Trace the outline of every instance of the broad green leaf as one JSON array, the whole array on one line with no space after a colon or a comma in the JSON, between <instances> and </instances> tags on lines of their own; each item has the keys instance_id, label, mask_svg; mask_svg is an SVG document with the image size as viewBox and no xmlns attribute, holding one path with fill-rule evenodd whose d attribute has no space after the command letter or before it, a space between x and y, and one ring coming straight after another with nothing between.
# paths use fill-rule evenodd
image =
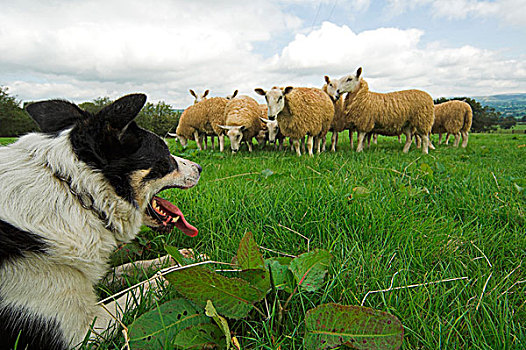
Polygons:
<instances>
[{"instance_id":1,"label":"broad green leaf","mask_svg":"<svg viewBox=\"0 0 526 350\"><path fill-rule=\"evenodd\" d=\"M210 319L196 308L192 303L184 299L180 298L163 303L157 308L142 315L133 322L128 328L128 334L130 338L130 343L133 349L164 349L167 343L168 345L176 334L183 329L192 325L203 323L210 322Z\"/></svg>"},{"instance_id":2,"label":"broad green leaf","mask_svg":"<svg viewBox=\"0 0 526 350\"><path fill-rule=\"evenodd\" d=\"M270 276L268 270L254 269L250 270L244 270L239 273L239 277L248 282L252 286L258 289L262 294L261 299L267 294L270 289Z\"/></svg>"},{"instance_id":3,"label":"broad green leaf","mask_svg":"<svg viewBox=\"0 0 526 350\"><path fill-rule=\"evenodd\" d=\"M185 297L193 301L199 306L205 307L207 300L211 300L219 313L225 316L237 319L245 317L253 307L254 303L263 299L262 293L243 279L235 278L227 278L200 266L189 268L174 271L164 276L177 291Z\"/></svg>"},{"instance_id":4,"label":"broad green leaf","mask_svg":"<svg viewBox=\"0 0 526 350\"><path fill-rule=\"evenodd\" d=\"M424 175L430 178L434 177L433 176L433 170L427 163L423 163L420 165L420 169L424 174Z\"/></svg>"},{"instance_id":5,"label":"broad green leaf","mask_svg":"<svg viewBox=\"0 0 526 350\"><path fill-rule=\"evenodd\" d=\"M309 350L318 350L331 349L343 345L347 345L355 349L399 349L402 343L403 337L403 327L398 318L385 312L380 311L365 307L357 306L347 306L331 303L321 305L308 311L305 318L306 327L305 344L305 348Z\"/></svg>"},{"instance_id":6,"label":"broad green leaf","mask_svg":"<svg viewBox=\"0 0 526 350\"><path fill-rule=\"evenodd\" d=\"M182 349L186 350L193 349L197 350L206 349L212 349L216 350L226 349L225 341L222 332L217 325L211 323L207 323L186 328L177 334L171 344L177 349Z\"/></svg>"},{"instance_id":7,"label":"broad green leaf","mask_svg":"<svg viewBox=\"0 0 526 350\"><path fill-rule=\"evenodd\" d=\"M366 188L361 186L357 186L352 189L352 192L350 196L348 197L351 199L356 199L365 198L369 196L371 192L370 190Z\"/></svg>"},{"instance_id":8,"label":"broad green leaf","mask_svg":"<svg viewBox=\"0 0 526 350\"><path fill-rule=\"evenodd\" d=\"M261 175L265 178L269 178L268 177L273 175L275 173L272 170L267 168L268 169L265 169L261 171Z\"/></svg>"},{"instance_id":9,"label":"broad green leaf","mask_svg":"<svg viewBox=\"0 0 526 350\"><path fill-rule=\"evenodd\" d=\"M271 274L274 287L278 290L284 290L290 293L292 292L295 284L293 275L289 268L292 258L286 257L277 257L273 258L265 259L265 263Z\"/></svg>"},{"instance_id":10,"label":"broad green leaf","mask_svg":"<svg viewBox=\"0 0 526 350\"><path fill-rule=\"evenodd\" d=\"M302 254L291 261L290 268L295 278L300 290L309 291L315 291L321 287L325 276L328 271L328 268L332 259L332 255L326 250L315 250L310 252Z\"/></svg>"},{"instance_id":11,"label":"broad green leaf","mask_svg":"<svg viewBox=\"0 0 526 350\"><path fill-rule=\"evenodd\" d=\"M186 258L182 255L176 247L170 246L165 246L165 249L170 256L181 266L182 266L196 262L191 259L187 258Z\"/></svg>"},{"instance_id":12,"label":"broad green leaf","mask_svg":"<svg viewBox=\"0 0 526 350\"><path fill-rule=\"evenodd\" d=\"M231 339L231 335L228 324L227 320L219 315L216 310L213 304L209 299L205 308L205 312L206 316L211 317L212 317L220 329L221 329L225 336L226 342L226 349L228 350L230 349Z\"/></svg>"},{"instance_id":13,"label":"broad green leaf","mask_svg":"<svg viewBox=\"0 0 526 350\"><path fill-rule=\"evenodd\" d=\"M237 258L239 266L244 270L254 269L258 269L265 270L264 260L257 244L254 239L252 232L247 232L242 239L239 245L237 253Z\"/></svg>"}]
</instances>

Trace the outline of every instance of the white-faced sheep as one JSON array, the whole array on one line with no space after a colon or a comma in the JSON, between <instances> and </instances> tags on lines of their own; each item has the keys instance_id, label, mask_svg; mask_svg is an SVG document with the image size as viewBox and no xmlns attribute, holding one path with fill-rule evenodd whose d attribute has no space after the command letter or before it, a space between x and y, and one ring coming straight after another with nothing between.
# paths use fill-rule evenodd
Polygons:
<instances>
[{"instance_id":1,"label":"white-faced sheep","mask_svg":"<svg viewBox=\"0 0 526 350\"><path fill-rule=\"evenodd\" d=\"M331 151L335 152L338 141L338 133L345 130L349 130L349 134L351 146L351 150L353 148L352 129L349 122L344 110L344 99L342 98L335 99L334 97L336 93L337 85L338 81L333 82L328 76L324 76L326 84L321 89L330 96L334 106L334 115L333 120L331 124L330 131L332 131L331 146ZM323 141L323 149L325 149L325 138Z\"/></svg>"},{"instance_id":2,"label":"white-faced sheep","mask_svg":"<svg viewBox=\"0 0 526 350\"><path fill-rule=\"evenodd\" d=\"M370 132L387 133L398 135L403 133L407 136L403 151L407 154L412 142L412 133L414 132L422 138L423 142L422 152L427 154L429 146L429 137L434 121L434 106L432 97L426 92L419 90L406 90L387 93L378 93L369 91L367 82L361 78L362 69L360 67L355 74L351 74L340 78L336 98L344 93L348 93L345 99L345 112L358 131L358 143L356 151L359 152L363 150L365 135Z\"/></svg>"},{"instance_id":3,"label":"white-faced sheep","mask_svg":"<svg viewBox=\"0 0 526 350\"><path fill-rule=\"evenodd\" d=\"M183 146L186 146L187 140L193 137L197 144L198 149L202 149L200 142L200 135L211 135L215 134L219 136L220 151L223 151L224 146L223 137L224 131L218 125L224 124L224 113L225 107L228 102L227 98L217 97L211 97L187 108L181 116L176 132L177 137Z\"/></svg>"},{"instance_id":4,"label":"white-faced sheep","mask_svg":"<svg viewBox=\"0 0 526 350\"><path fill-rule=\"evenodd\" d=\"M260 119L261 115L261 109L256 101L252 98L248 96L239 96L229 101L226 106L224 111L225 125L219 125L219 127L226 131L226 135L229 137L232 151L234 153L238 152L242 142L246 142L247 145L250 152L252 152L252 138L257 137L263 126Z\"/></svg>"},{"instance_id":5,"label":"white-faced sheep","mask_svg":"<svg viewBox=\"0 0 526 350\"><path fill-rule=\"evenodd\" d=\"M304 88L302 87L294 88L290 86L285 88L273 87L269 92L259 88L255 89L256 93L266 97L268 108L268 116L277 119L279 128L285 137L289 137L292 141L297 154L301 156L300 145L300 139L308 135L307 146L309 155L313 156L313 144L315 140L318 153L320 152L320 142L326 135L331 125L334 113L334 106L329 96L320 89L314 88Z\"/></svg>"},{"instance_id":6,"label":"white-faced sheep","mask_svg":"<svg viewBox=\"0 0 526 350\"><path fill-rule=\"evenodd\" d=\"M439 133L439 144L441 140L442 133L447 133L455 136L454 146L457 148L462 135L462 147L466 148L468 141L468 133L471 127L473 114L471 107L469 104L463 101L455 100L445 102L435 105L435 121L432 130L433 134Z\"/></svg>"}]
</instances>

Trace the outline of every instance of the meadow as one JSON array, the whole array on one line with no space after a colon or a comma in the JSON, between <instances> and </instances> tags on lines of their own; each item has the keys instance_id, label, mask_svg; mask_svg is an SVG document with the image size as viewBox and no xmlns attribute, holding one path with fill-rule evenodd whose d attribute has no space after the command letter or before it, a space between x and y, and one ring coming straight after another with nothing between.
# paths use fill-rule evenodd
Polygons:
<instances>
[{"instance_id":1,"label":"meadow","mask_svg":"<svg viewBox=\"0 0 526 350\"><path fill-rule=\"evenodd\" d=\"M274 251L263 250L265 257L277 256L277 251L295 255L317 248L327 249L335 256L322 290L313 293L303 292L294 295L281 326L276 330L275 305L268 305L272 316L263 322L258 314L240 321L230 321L230 328L240 341L243 349L303 349L302 340L305 312L314 306L332 301L348 305L363 305L388 312L399 317L404 327L403 349L526 349L526 265L526 172L526 135L502 134L472 134L467 149L442 145L425 156L413 145L409 153L404 154L396 138L379 137L378 144L360 153L350 151L348 137L340 135L339 150L335 153L298 157L289 151L256 150L250 155L245 147L236 155L214 151L197 151L193 142L186 150L168 139L172 153L199 163L204 168L198 186L185 191L169 190L161 194L181 208L188 221L199 229L199 235L193 239L175 231L162 235L145 228L132 246L116 260L153 258L165 254L163 246L190 247L214 260L231 262L242 236L250 230L260 246ZM127 315L126 323L130 323L143 312L154 307L156 303L145 301ZM122 335L103 343L101 348L120 349L124 343ZM175 293L168 288L163 300L175 297ZM100 285L100 295L108 295L107 286ZM138 276L131 276L130 285L141 280Z\"/></svg>"}]
</instances>

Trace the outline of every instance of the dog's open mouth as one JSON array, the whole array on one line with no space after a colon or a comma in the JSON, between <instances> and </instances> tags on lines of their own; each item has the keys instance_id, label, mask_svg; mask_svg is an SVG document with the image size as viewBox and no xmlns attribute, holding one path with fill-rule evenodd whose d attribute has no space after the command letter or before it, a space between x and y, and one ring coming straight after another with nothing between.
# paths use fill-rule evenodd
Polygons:
<instances>
[{"instance_id":1,"label":"dog's open mouth","mask_svg":"<svg viewBox=\"0 0 526 350\"><path fill-rule=\"evenodd\" d=\"M183 214L179 208L167 200L166 200L155 195L150 202L147 209L147 215L158 225L154 229L162 231L170 231L175 227L176 227L190 237L195 237L198 233L197 229L186 221Z\"/></svg>"}]
</instances>

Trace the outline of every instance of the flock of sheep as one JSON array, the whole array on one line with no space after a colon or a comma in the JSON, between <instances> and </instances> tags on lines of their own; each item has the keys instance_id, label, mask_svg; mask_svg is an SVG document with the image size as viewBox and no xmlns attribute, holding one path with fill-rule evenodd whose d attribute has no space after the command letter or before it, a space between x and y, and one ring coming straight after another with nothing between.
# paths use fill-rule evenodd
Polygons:
<instances>
[{"instance_id":1,"label":"flock of sheep","mask_svg":"<svg viewBox=\"0 0 526 350\"><path fill-rule=\"evenodd\" d=\"M314 148L318 153L326 149L326 134L332 130L331 151L336 151L339 133L348 129L351 145L353 149L353 134L356 130L358 139L356 151L361 153L365 143L375 139L376 135L397 136L406 135L406 140L403 151L408 152L414 137L424 153L428 154L428 148L435 149L428 136L432 133L439 134L439 144L444 133L455 136L454 146L458 146L462 135L462 148L467 146L468 134L472 121L472 110L468 103L456 100L446 102L435 106L432 97L422 90L406 90L387 93L378 93L369 91L368 84L361 76L362 68L353 73L334 80L325 75L325 84L322 89L298 87L273 88L267 91L257 87L254 92L265 97L267 104L260 104L250 96L237 96L237 89L231 96L207 98L209 89L201 96L190 90L195 99L194 104L186 109L182 114L175 134L169 134L176 137L182 145L186 146L189 139L195 140L199 149L206 149L208 136L212 136L212 147L214 147L214 136L218 136L220 152L224 152L224 136L229 137L232 152L236 153L244 142L252 152L252 139L256 138L258 144L263 145L268 141L281 149L285 138L289 137L289 142L299 156L304 149L306 136L307 153L312 156Z\"/></svg>"}]
</instances>

